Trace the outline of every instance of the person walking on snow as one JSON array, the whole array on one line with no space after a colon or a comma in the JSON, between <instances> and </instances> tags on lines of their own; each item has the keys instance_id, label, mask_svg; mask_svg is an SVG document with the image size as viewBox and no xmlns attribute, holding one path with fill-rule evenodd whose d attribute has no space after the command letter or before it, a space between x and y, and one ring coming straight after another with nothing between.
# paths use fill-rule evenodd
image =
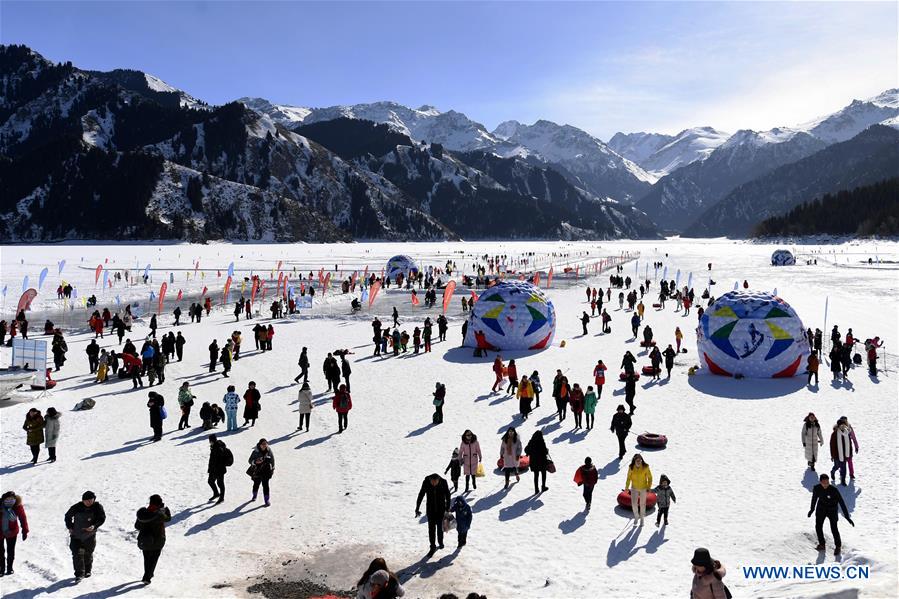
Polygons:
<instances>
[{"instance_id":1,"label":"person walking on snow","mask_svg":"<svg viewBox=\"0 0 899 599\"><path fill-rule=\"evenodd\" d=\"M846 461L851 479L855 479L853 460L854 456L859 450L859 445L853 428L849 422L847 416L841 416L837 423L843 425L847 428L853 451L846 457Z\"/></svg>"},{"instance_id":2,"label":"person walking on snow","mask_svg":"<svg viewBox=\"0 0 899 599\"><path fill-rule=\"evenodd\" d=\"M429 556L433 555L438 548L444 548L443 539L443 525L444 515L449 509L451 504L449 490L447 482L435 472L424 478L417 497L415 511L415 517L421 517L420 509L422 500L426 498L426 512L430 545Z\"/></svg>"},{"instance_id":3,"label":"person walking on snow","mask_svg":"<svg viewBox=\"0 0 899 599\"><path fill-rule=\"evenodd\" d=\"M459 449L459 456L465 478L465 493L469 492L469 480L475 489L477 489L476 480L479 465L483 458L480 446L476 435L470 430L465 430L461 438L461 443Z\"/></svg>"},{"instance_id":4,"label":"person walking on snow","mask_svg":"<svg viewBox=\"0 0 899 599\"><path fill-rule=\"evenodd\" d=\"M804 419L801 434L802 443L809 470L814 471L818 456L818 447L823 445L823 438L820 425L814 413L810 412Z\"/></svg>"},{"instance_id":5,"label":"person walking on snow","mask_svg":"<svg viewBox=\"0 0 899 599\"><path fill-rule=\"evenodd\" d=\"M149 411L150 423L153 433L152 441L157 442L161 440L164 415L164 399L160 394L151 391L148 395L148 399L147 406Z\"/></svg>"},{"instance_id":6,"label":"person walking on snow","mask_svg":"<svg viewBox=\"0 0 899 599\"><path fill-rule=\"evenodd\" d=\"M602 360L598 360L597 364L594 368L593 372L594 378L594 382L596 386L596 393L597 399L601 398L602 391L605 381L605 373L607 369Z\"/></svg>"},{"instance_id":7,"label":"person walking on snow","mask_svg":"<svg viewBox=\"0 0 899 599\"><path fill-rule=\"evenodd\" d=\"M643 525L646 511L646 499L648 490L652 488L652 482L653 478L650 468L643 460L642 455L638 454L633 457L629 466L625 486L625 490L630 490L632 511L634 515L634 526Z\"/></svg>"},{"instance_id":8,"label":"person walking on snow","mask_svg":"<svg viewBox=\"0 0 899 599\"><path fill-rule=\"evenodd\" d=\"M467 534L470 529L472 520L472 511L470 507L462 496L458 496L453 501L450 507L450 511L454 513L457 531L457 547L460 548L467 544Z\"/></svg>"},{"instance_id":9,"label":"person walking on snow","mask_svg":"<svg viewBox=\"0 0 899 599\"><path fill-rule=\"evenodd\" d=\"M313 408L312 397L312 393L307 382L304 382L298 394L298 401L299 423L297 430L302 430L304 421L306 426L306 431L309 432L309 425L311 414Z\"/></svg>"},{"instance_id":10,"label":"person walking on snow","mask_svg":"<svg viewBox=\"0 0 899 599\"><path fill-rule=\"evenodd\" d=\"M813 352L809 354L807 361L807 366L806 371L808 376L807 380L807 384L809 387L814 376L816 388L818 385L818 373L820 361L816 353Z\"/></svg>"},{"instance_id":11,"label":"person walking on snow","mask_svg":"<svg viewBox=\"0 0 899 599\"><path fill-rule=\"evenodd\" d=\"M26 443L30 448L32 456L31 464L36 464L39 457L41 444L44 443L45 438L44 433L45 423L44 419L39 410L35 408L28 409L22 429L26 431Z\"/></svg>"},{"instance_id":12,"label":"person walking on snow","mask_svg":"<svg viewBox=\"0 0 899 599\"><path fill-rule=\"evenodd\" d=\"M677 354L673 347L669 343L665 351L661 353L664 357L665 366L667 373L667 378L670 379L671 375L671 371L674 365L674 359Z\"/></svg>"},{"instance_id":13,"label":"person walking on snow","mask_svg":"<svg viewBox=\"0 0 899 599\"><path fill-rule=\"evenodd\" d=\"M664 473L660 478L659 485L652 490L656 494L657 502L656 506L657 510L656 527L659 527L661 521L664 516L664 526L668 526L668 511L671 503L676 501L676 497L670 485L670 480Z\"/></svg>"},{"instance_id":14,"label":"person walking on snow","mask_svg":"<svg viewBox=\"0 0 899 599\"><path fill-rule=\"evenodd\" d=\"M298 365L301 370L300 374L295 377L294 381L298 383L300 378L303 377L303 384L308 383L308 372L310 363L308 357L307 352L307 348L303 347L298 361Z\"/></svg>"},{"instance_id":15,"label":"person walking on snow","mask_svg":"<svg viewBox=\"0 0 899 599\"><path fill-rule=\"evenodd\" d=\"M625 454L626 450L624 442L628 435L632 424L631 416L625 413L625 409L623 405L618 405L616 411L611 420L610 431L614 433L618 437L619 453L618 459L621 460Z\"/></svg>"},{"instance_id":16,"label":"person walking on snow","mask_svg":"<svg viewBox=\"0 0 899 599\"><path fill-rule=\"evenodd\" d=\"M529 466L534 476L534 494L538 496L541 492L549 490L546 484L546 476L549 464L549 455L543 434L539 429L533 433L524 450L529 457ZM538 484L540 476L542 479L542 485Z\"/></svg>"},{"instance_id":17,"label":"person walking on snow","mask_svg":"<svg viewBox=\"0 0 899 599\"><path fill-rule=\"evenodd\" d=\"M531 382L526 375L522 375L517 394L519 401L519 412L523 420L527 420L528 416L532 410L531 405L534 394L533 387Z\"/></svg>"},{"instance_id":18,"label":"person walking on snow","mask_svg":"<svg viewBox=\"0 0 899 599\"><path fill-rule=\"evenodd\" d=\"M569 396L572 414L573 414L575 423L574 430L582 429L582 417L584 409L584 394L578 383L575 383Z\"/></svg>"},{"instance_id":19,"label":"person walking on snow","mask_svg":"<svg viewBox=\"0 0 899 599\"><path fill-rule=\"evenodd\" d=\"M514 427L509 427L501 439L500 454L500 458L505 477L505 489L508 489L511 475L514 474L516 478L516 482L521 480L518 472L519 462L522 452L522 447L521 442Z\"/></svg>"},{"instance_id":20,"label":"person walking on snow","mask_svg":"<svg viewBox=\"0 0 899 599\"><path fill-rule=\"evenodd\" d=\"M508 367L506 370L506 375L508 378L509 383L505 393L513 395L517 392L518 384L519 384L517 372L517 367L514 359L509 361Z\"/></svg>"},{"instance_id":21,"label":"person walking on snow","mask_svg":"<svg viewBox=\"0 0 899 599\"><path fill-rule=\"evenodd\" d=\"M334 396L332 406L338 415L338 433L342 433L348 426L348 413L352 408L352 401L351 396L345 385L341 384Z\"/></svg>"},{"instance_id":22,"label":"person walking on snow","mask_svg":"<svg viewBox=\"0 0 899 599\"><path fill-rule=\"evenodd\" d=\"M140 508L136 513L135 529L139 531L137 537L137 543L143 554L144 564L144 573L142 579L143 585L149 585L155 573L155 569L166 541L165 524L170 521L172 517L169 508L164 505L162 498L155 494L150 497L148 506Z\"/></svg>"},{"instance_id":23,"label":"person walking on snow","mask_svg":"<svg viewBox=\"0 0 899 599\"><path fill-rule=\"evenodd\" d=\"M433 403L435 411L431 421L435 424L443 424L443 407L445 403L446 389L444 385L437 381L435 390L433 393Z\"/></svg>"},{"instance_id":24,"label":"person walking on snow","mask_svg":"<svg viewBox=\"0 0 899 599\"><path fill-rule=\"evenodd\" d=\"M574 482L579 486L583 486L583 496L585 503L585 511L589 512L591 507L593 490L598 481L598 473L590 457L586 457L583 465L579 467L574 476Z\"/></svg>"},{"instance_id":25,"label":"person walking on snow","mask_svg":"<svg viewBox=\"0 0 899 599\"><path fill-rule=\"evenodd\" d=\"M586 336L588 332L587 326L590 320L590 316L584 311L580 319L582 326L583 331L583 335Z\"/></svg>"},{"instance_id":26,"label":"person walking on snow","mask_svg":"<svg viewBox=\"0 0 899 599\"><path fill-rule=\"evenodd\" d=\"M704 548L697 548L691 561L694 575L690 595L691 599L725 599L732 595L722 581L726 573L725 567L717 560L712 559L708 550Z\"/></svg>"},{"instance_id":27,"label":"person walking on snow","mask_svg":"<svg viewBox=\"0 0 899 599\"><path fill-rule=\"evenodd\" d=\"M0 530L0 577L14 574L13 566L15 559L15 549L20 529L23 543L27 538L29 530L26 514L21 497L12 491L7 491L0 498L0 522L2 522L2 530Z\"/></svg>"},{"instance_id":28,"label":"person walking on snow","mask_svg":"<svg viewBox=\"0 0 899 599\"><path fill-rule=\"evenodd\" d=\"M853 452L853 447L848 426L844 424L842 420L840 420L834 425L832 434L830 438L830 447L831 457L834 464L831 471L831 479L838 469L840 473L840 485L846 486L846 476L847 460L852 458Z\"/></svg>"},{"instance_id":29,"label":"person walking on snow","mask_svg":"<svg viewBox=\"0 0 899 599\"><path fill-rule=\"evenodd\" d=\"M190 428L189 421L189 417L191 409L196 399L189 387L189 382L185 381L180 388L178 394L178 398L177 398L181 412L181 418L178 426L178 430L182 430L185 428Z\"/></svg>"},{"instance_id":30,"label":"person walking on snow","mask_svg":"<svg viewBox=\"0 0 899 599\"><path fill-rule=\"evenodd\" d=\"M502 387L503 375L504 367L501 355L497 355L494 361L492 369L494 373L496 378L491 390L494 393L498 392L498 389Z\"/></svg>"},{"instance_id":31,"label":"person walking on snow","mask_svg":"<svg viewBox=\"0 0 899 599\"><path fill-rule=\"evenodd\" d=\"M239 404L241 400L239 396L236 394L234 385L229 385L227 388L227 392L223 397L223 403L227 419L227 431L238 430L237 421L237 413Z\"/></svg>"},{"instance_id":32,"label":"person walking on snow","mask_svg":"<svg viewBox=\"0 0 899 599\"><path fill-rule=\"evenodd\" d=\"M584 412L586 415L586 429L590 431L593 427L595 422L595 412L598 401L598 399L592 385L587 387L587 392L584 396Z\"/></svg>"},{"instance_id":33,"label":"person walking on snow","mask_svg":"<svg viewBox=\"0 0 899 599\"><path fill-rule=\"evenodd\" d=\"M82 494L82 501L71 506L64 516L65 525L68 530L70 537L69 547L72 553L74 573L77 582L86 577L90 577L92 573L93 555L96 545L96 533L106 520L105 512L101 504L97 502L95 494L89 490Z\"/></svg>"},{"instance_id":34,"label":"person walking on snow","mask_svg":"<svg viewBox=\"0 0 899 599\"><path fill-rule=\"evenodd\" d=\"M681 346L683 338L683 334L678 326L675 330L676 349L676 353L681 353Z\"/></svg>"},{"instance_id":35,"label":"person walking on snow","mask_svg":"<svg viewBox=\"0 0 899 599\"><path fill-rule=\"evenodd\" d=\"M841 538L838 526L838 507L842 512L848 523L854 527L854 523L848 512L846 505L839 491L831 484L827 474L821 474L819 478L819 484L815 485L813 489L810 509L808 513L808 518L815 514L815 527L818 543L816 550L821 551L825 550L825 541L823 531L824 520L829 520L835 546L834 555L841 555Z\"/></svg>"},{"instance_id":36,"label":"person walking on snow","mask_svg":"<svg viewBox=\"0 0 899 599\"><path fill-rule=\"evenodd\" d=\"M259 415L261 395L257 388L255 381L249 381L248 388L243 395L244 403L244 413L243 415L245 420L242 426L254 426Z\"/></svg>"},{"instance_id":37,"label":"person walking on snow","mask_svg":"<svg viewBox=\"0 0 899 599\"><path fill-rule=\"evenodd\" d=\"M458 448L454 448L453 451L452 456L444 472L445 476L449 471L450 477L453 483L453 492L457 492L459 480L461 477L461 465Z\"/></svg>"},{"instance_id":38,"label":"person walking on snow","mask_svg":"<svg viewBox=\"0 0 899 599\"><path fill-rule=\"evenodd\" d=\"M232 452L228 449L223 441L219 440L215 434L211 434L208 438L210 447L210 452L207 469L208 477L207 481L213 493L209 501L217 500L218 504L223 503L225 499L225 485L224 478L228 467L232 466L234 461Z\"/></svg>"},{"instance_id":39,"label":"person walking on snow","mask_svg":"<svg viewBox=\"0 0 899 599\"><path fill-rule=\"evenodd\" d=\"M270 507L270 491L269 482L274 473L275 467L275 458L265 438L259 440L251 454L249 460L250 467L247 471L253 481L253 488L251 501L256 501L260 484L262 487L265 507Z\"/></svg>"}]
</instances>

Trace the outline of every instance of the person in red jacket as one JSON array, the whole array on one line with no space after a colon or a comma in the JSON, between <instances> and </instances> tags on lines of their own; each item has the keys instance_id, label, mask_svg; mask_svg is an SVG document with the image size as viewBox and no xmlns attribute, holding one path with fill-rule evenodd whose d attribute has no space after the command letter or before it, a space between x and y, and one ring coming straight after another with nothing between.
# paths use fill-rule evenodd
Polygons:
<instances>
[{"instance_id":1,"label":"person in red jacket","mask_svg":"<svg viewBox=\"0 0 899 599\"><path fill-rule=\"evenodd\" d=\"M509 394L515 395L517 391L519 383L517 372L517 367L513 358L509 363L506 372L509 382L506 392Z\"/></svg>"},{"instance_id":2,"label":"person in red jacket","mask_svg":"<svg viewBox=\"0 0 899 599\"><path fill-rule=\"evenodd\" d=\"M495 374L496 378L492 388L492 392L497 392L499 387L501 388L503 377L503 372L504 366L502 360L502 356L498 355L495 359L492 369Z\"/></svg>"},{"instance_id":3,"label":"person in red jacket","mask_svg":"<svg viewBox=\"0 0 899 599\"><path fill-rule=\"evenodd\" d=\"M602 360L598 360L593 372L595 380L594 381L597 388L597 399L601 398L602 391L605 380L605 373L607 369Z\"/></svg>"},{"instance_id":4,"label":"person in red jacket","mask_svg":"<svg viewBox=\"0 0 899 599\"><path fill-rule=\"evenodd\" d=\"M334 397L332 407L338 414L338 419L339 433L342 433L344 429L348 427L348 413L352 408L352 400L349 392L348 392L345 384L341 384L337 392Z\"/></svg>"},{"instance_id":5,"label":"person in red jacket","mask_svg":"<svg viewBox=\"0 0 899 599\"><path fill-rule=\"evenodd\" d=\"M583 486L583 495L585 502L585 510L589 512L591 506L593 490L598 480L598 473L590 457L586 457L584 465L578 468L574 476L574 482L579 486Z\"/></svg>"},{"instance_id":6,"label":"person in red jacket","mask_svg":"<svg viewBox=\"0 0 899 599\"><path fill-rule=\"evenodd\" d=\"M575 425L574 429L576 430L582 428L582 417L585 405L584 394L578 383L575 383L570 393L569 398L572 414L574 415Z\"/></svg>"},{"instance_id":7,"label":"person in red jacket","mask_svg":"<svg viewBox=\"0 0 899 599\"><path fill-rule=\"evenodd\" d=\"M13 574L13 565L15 557L15 547L21 523L22 540L26 541L29 531L27 519L21 497L17 495L12 490L4 493L0 499L0 537L0 576ZM2 569L5 561L5 571Z\"/></svg>"}]
</instances>

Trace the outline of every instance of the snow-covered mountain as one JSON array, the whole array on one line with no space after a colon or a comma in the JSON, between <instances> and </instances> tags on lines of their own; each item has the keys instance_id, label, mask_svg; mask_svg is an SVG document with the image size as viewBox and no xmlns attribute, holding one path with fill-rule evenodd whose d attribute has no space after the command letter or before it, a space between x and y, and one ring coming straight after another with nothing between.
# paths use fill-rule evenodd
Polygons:
<instances>
[{"instance_id":1,"label":"snow-covered mountain","mask_svg":"<svg viewBox=\"0 0 899 599\"><path fill-rule=\"evenodd\" d=\"M456 111L442 112L432 106L410 108L394 102L383 102L322 108L307 108L274 104L261 98L242 98L240 103L287 126L327 121L343 117L384 124L418 142L437 143L452 151L490 150L503 157L526 158L558 167L574 184L599 197L610 197L625 203L632 203L645 193L657 177L647 173L636 164L619 156L601 141L585 132L569 125L561 126L548 121L540 121L528 127L512 120L503 123L490 133L483 125Z\"/></svg>"},{"instance_id":2,"label":"snow-covered mountain","mask_svg":"<svg viewBox=\"0 0 899 599\"><path fill-rule=\"evenodd\" d=\"M799 129L806 131L829 144L849 140L872 125L896 119L899 114L899 89L890 89L874 97L864 100L854 100L847 106L832 114L824 116L798 126Z\"/></svg>"},{"instance_id":3,"label":"snow-covered mountain","mask_svg":"<svg viewBox=\"0 0 899 599\"><path fill-rule=\"evenodd\" d=\"M706 159L689 164L660 179L637 205L658 223L664 223L668 231L682 231L736 188L768 173L777 168L806 158L832 144L851 139L873 124L883 123L890 126L899 114L899 101L894 88L865 101L856 100L837 112L794 127L778 127L765 131L739 130L711 152ZM757 198L764 202L768 198Z\"/></svg>"},{"instance_id":4,"label":"snow-covered mountain","mask_svg":"<svg viewBox=\"0 0 899 599\"><path fill-rule=\"evenodd\" d=\"M493 146L498 142L484 126L453 110L442 112L432 106L425 106L415 109L393 102L381 102L320 108L307 108L285 105L276 105L260 98L243 98L238 100L252 109L268 115L275 121L288 126L332 120L343 117L370 121L389 125L397 131L417 141L431 143L438 143L450 150L469 151Z\"/></svg>"},{"instance_id":5,"label":"snow-covered mountain","mask_svg":"<svg viewBox=\"0 0 899 599\"><path fill-rule=\"evenodd\" d=\"M560 125L547 120L539 120L532 125L525 125L517 121L507 121L502 123L492 132L501 142L492 149L501 156L531 156L559 168L577 185L598 197L609 197L625 203L633 203L647 191L656 178L631 161L619 155L597 138L578 128L568 125Z\"/></svg>"},{"instance_id":6,"label":"snow-covered mountain","mask_svg":"<svg viewBox=\"0 0 899 599\"><path fill-rule=\"evenodd\" d=\"M731 134L710 127L694 127L682 131L675 136L653 133L633 133L629 134L617 133L609 142L609 146L618 153L638 164L649 173L660 178L698 160L703 160L709 156L713 150L725 142Z\"/></svg>"}]
</instances>

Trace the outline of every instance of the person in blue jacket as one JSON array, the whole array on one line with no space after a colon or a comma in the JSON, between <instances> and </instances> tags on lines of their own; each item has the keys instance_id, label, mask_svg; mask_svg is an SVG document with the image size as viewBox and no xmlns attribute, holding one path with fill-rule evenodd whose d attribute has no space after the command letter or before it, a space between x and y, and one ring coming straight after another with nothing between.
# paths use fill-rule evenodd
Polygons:
<instances>
[{"instance_id":1,"label":"person in blue jacket","mask_svg":"<svg viewBox=\"0 0 899 599\"><path fill-rule=\"evenodd\" d=\"M458 537L458 547L463 547L467 541L467 535L471 525L472 519L472 511L470 507L462 496L457 496L451 505L450 509L454 514L456 520L456 524Z\"/></svg>"}]
</instances>

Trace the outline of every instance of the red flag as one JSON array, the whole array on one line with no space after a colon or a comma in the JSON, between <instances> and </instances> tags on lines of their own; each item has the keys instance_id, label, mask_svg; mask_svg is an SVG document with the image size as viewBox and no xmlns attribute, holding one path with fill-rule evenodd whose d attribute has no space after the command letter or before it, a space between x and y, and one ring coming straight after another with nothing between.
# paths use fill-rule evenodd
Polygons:
<instances>
[{"instance_id":1,"label":"red flag","mask_svg":"<svg viewBox=\"0 0 899 599\"><path fill-rule=\"evenodd\" d=\"M177 301L181 301L183 297L183 292L180 288L177 295Z\"/></svg>"},{"instance_id":2,"label":"red flag","mask_svg":"<svg viewBox=\"0 0 899 599\"><path fill-rule=\"evenodd\" d=\"M355 288L355 284L357 273L357 271L354 271L351 277L350 285L350 289L354 292Z\"/></svg>"},{"instance_id":3,"label":"red flag","mask_svg":"<svg viewBox=\"0 0 899 599\"><path fill-rule=\"evenodd\" d=\"M279 260L277 264L276 270L280 271L282 266L283 262L282 260Z\"/></svg>"},{"instance_id":4,"label":"red flag","mask_svg":"<svg viewBox=\"0 0 899 599\"><path fill-rule=\"evenodd\" d=\"M283 297L287 299L288 289L288 283L289 275L285 275L283 279Z\"/></svg>"},{"instance_id":5,"label":"red flag","mask_svg":"<svg viewBox=\"0 0 899 599\"><path fill-rule=\"evenodd\" d=\"M223 304L227 304L229 300L229 295L230 289L232 282L232 278L233 277L229 276L226 281L224 288L223 295Z\"/></svg>"},{"instance_id":6,"label":"red flag","mask_svg":"<svg viewBox=\"0 0 899 599\"><path fill-rule=\"evenodd\" d=\"M264 284L265 283L261 284L262 292L262 301L264 301L266 294L267 289L266 288Z\"/></svg>"},{"instance_id":7,"label":"red flag","mask_svg":"<svg viewBox=\"0 0 899 599\"><path fill-rule=\"evenodd\" d=\"M199 266L199 261L198 259L195 263L194 275L196 276Z\"/></svg>"},{"instance_id":8,"label":"red flag","mask_svg":"<svg viewBox=\"0 0 899 599\"><path fill-rule=\"evenodd\" d=\"M109 260L108 258L109 257L105 258L105 263L108 264Z\"/></svg>"},{"instance_id":9,"label":"red flag","mask_svg":"<svg viewBox=\"0 0 899 599\"><path fill-rule=\"evenodd\" d=\"M319 270L318 276L318 280L320 284L322 284L324 280L324 272L323 268Z\"/></svg>"},{"instance_id":10,"label":"red flag","mask_svg":"<svg viewBox=\"0 0 899 599\"><path fill-rule=\"evenodd\" d=\"M323 283L322 284L322 295L324 295L330 284L331 274L332 273L328 272L324 279Z\"/></svg>"},{"instance_id":11,"label":"red flag","mask_svg":"<svg viewBox=\"0 0 899 599\"><path fill-rule=\"evenodd\" d=\"M363 279L367 279L368 277L368 273L369 267L366 265L364 270Z\"/></svg>"},{"instance_id":12,"label":"red flag","mask_svg":"<svg viewBox=\"0 0 899 599\"><path fill-rule=\"evenodd\" d=\"M381 281L376 281L372 286L369 295L369 307L371 307L374 301L374 300L381 288Z\"/></svg>"},{"instance_id":13,"label":"red flag","mask_svg":"<svg viewBox=\"0 0 899 599\"><path fill-rule=\"evenodd\" d=\"M579 273L579 265L577 265L575 271L575 279L577 280Z\"/></svg>"},{"instance_id":14,"label":"red flag","mask_svg":"<svg viewBox=\"0 0 899 599\"><path fill-rule=\"evenodd\" d=\"M113 283L112 280L108 280L107 282L109 287L111 288L113 287Z\"/></svg>"},{"instance_id":15,"label":"red flag","mask_svg":"<svg viewBox=\"0 0 899 599\"><path fill-rule=\"evenodd\" d=\"M167 289L167 283L163 282L160 288L158 302L158 308L157 312L162 314L164 300Z\"/></svg>"},{"instance_id":16,"label":"red flag","mask_svg":"<svg viewBox=\"0 0 899 599\"><path fill-rule=\"evenodd\" d=\"M411 296L411 302L413 306L418 306L420 303L419 298L418 300L417 294L415 290L413 290Z\"/></svg>"},{"instance_id":17,"label":"red flag","mask_svg":"<svg viewBox=\"0 0 899 599\"><path fill-rule=\"evenodd\" d=\"M533 284L538 287L539 287L540 280L540 276L539 272L535 272L533 280Z\"/></svg>"},{"instance_id":18,"label":"red flag","mask_svg":"<svg viewBox=\"0 0 899 599\"><path fill-rule=\"evenodd\" d=\"M450 304L452 297L456 287L456 283L454 280L450 280L446 286L444 291L443 306L443 310L444 314L445 314Z\"/></svg>"},{"instance_id":19,"label":"red flag","mask_svg":"<svg viewBox=\"0 0 899 599\"><path fill-rule=\"evenodd\" d=\"M218 278L222 277L221 276L221 271L219 270L218 269L217 274Z\"/></svg>"},{"instance_id":20,"label":"red flag","mask_svg":"<svg viewBox=\"0 0 899 599\"><path fill-rule=\"evenodd\" d=\"M278 278L277 282L276 289L280 289L282 281L284 277L283 273L281 272L278 273Z\"/></svg>"},{"instance_id":21,"label":"red flag","mask_svg":"<svg viewBox=\"0 0 899 599\"><path fill-rule=\"evenodd\" d=\"M477 294L476 294L474 290L470 291L472 300L475 302L477 302L479 298Z\"/></svg>"},{"instance_id":22,"label":"red flag","mask_svg":"<svg viewBox=\"0 0 899 599\"><path fill-rule=\"evenodd\" d=\"M551 287L553 276L553 268L551 265L548 275L547 284L547 288Z\"/></svg>"},{"instance_id":23,"label":"red flag","mask_svg":"<svg viewBox=\"0 0 899 599\"><path fill-rule=\"evenodd\" d=\"M208 291L208 287L204 286L203 291L202 289L201 297L206 295L207 291Z\"/></svg>"},{"instance_id":24,"label":"red flag","mask_svg":"<svg viewBox=\"0 0 899 599\"><path fill-rule=\"evenodd\" d=\"M98 265L95 271L95 285L98 283L101 273L103 269L103 265L101 264L99 265Z\"/></svg>"},{"instance_id":25,"label":"red flag","mask_svg":"<svg viewBox=\"0 0 899 599\"><path fill-rule=\"evenodd\" d=\"M22 295L19 300L16 312L25 311L29 311L31 304L33 300L37 295L37 291L33 288L28 288Z\"/></svg>"},{"instance_id":26,"label":"red flag","mask_svg":"<svg viewBox=\"0 0 899 599\"><path fill-rule=\"evenodd\" d=\"M254 278L252 283L251 292L251 299L249 300L254 304L256 295L259 289L260 283L259 284L260 279Z\"/></svg>"}]
</instances>

